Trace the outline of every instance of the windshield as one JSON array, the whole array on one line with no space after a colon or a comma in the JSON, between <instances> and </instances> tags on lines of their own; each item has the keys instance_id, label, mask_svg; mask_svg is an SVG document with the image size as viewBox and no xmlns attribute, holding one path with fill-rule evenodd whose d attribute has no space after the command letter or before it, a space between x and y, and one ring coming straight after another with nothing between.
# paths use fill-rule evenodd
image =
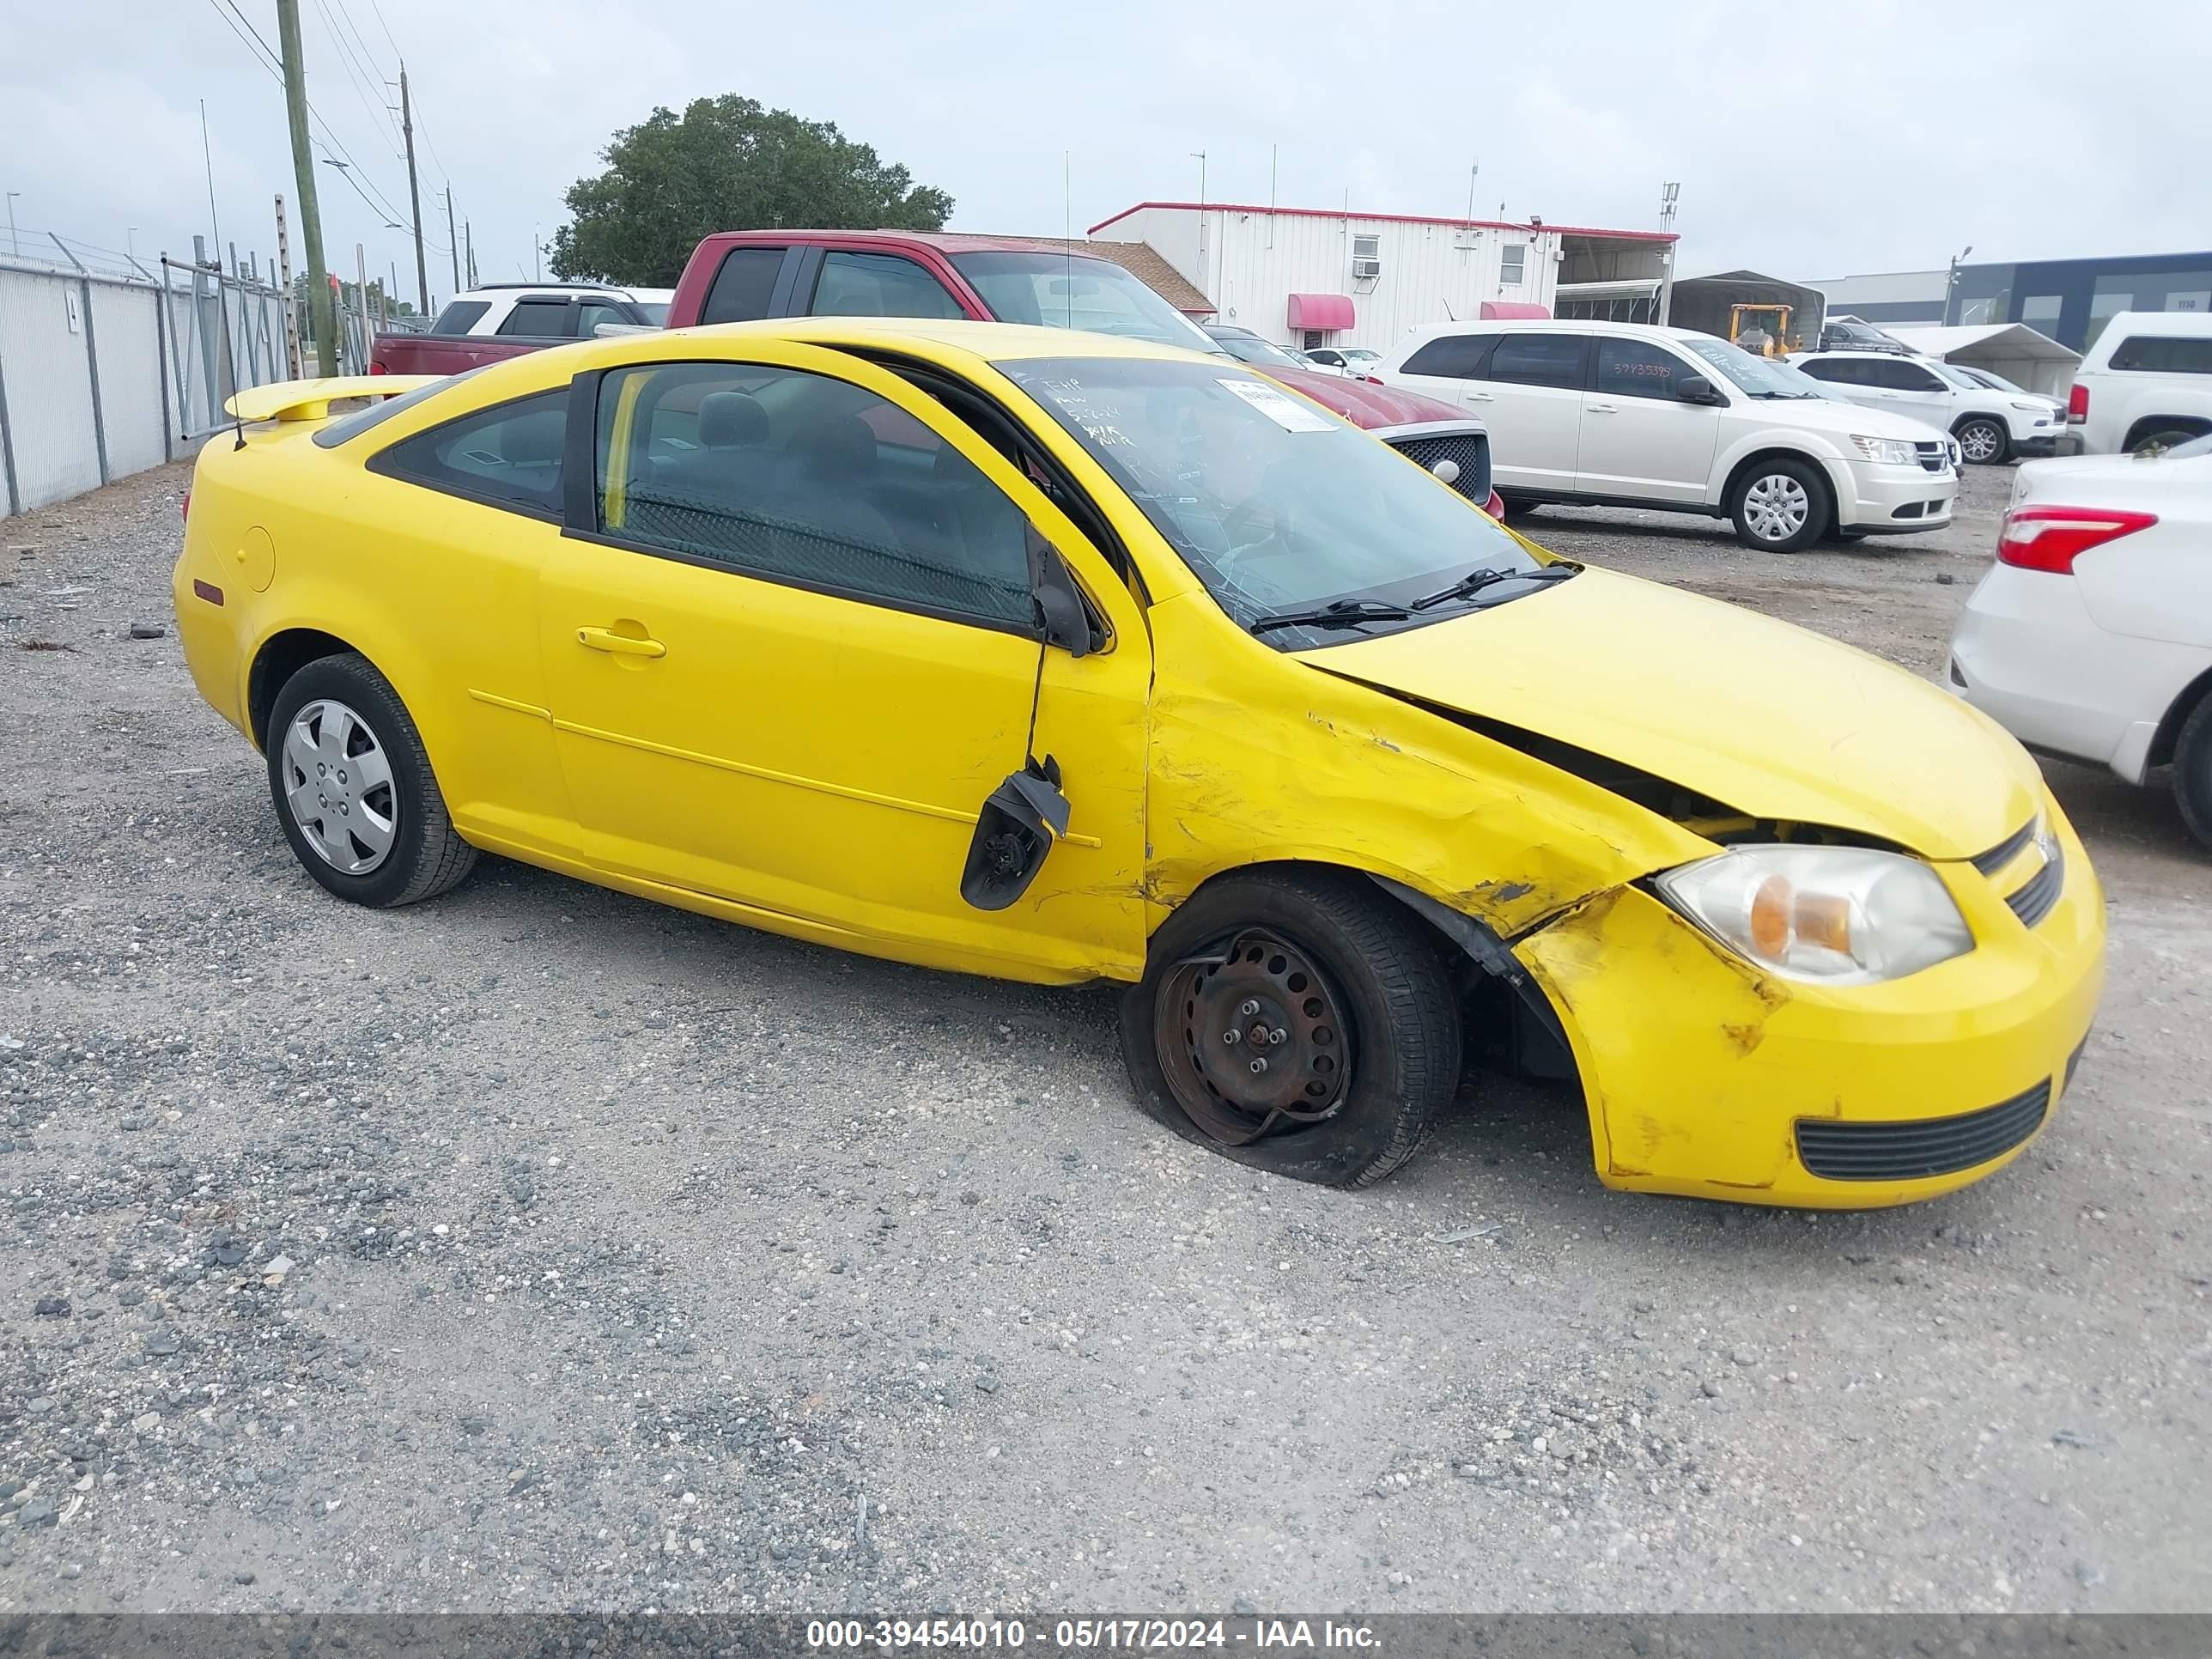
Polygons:
<instances>
[{"instance_id":1,"label":"windshield","mask_svg":"<svg viewBox=\"0 0 2212 1659\"><path fill-rule=\"evenodd\" d=\"M1379 354L1370 349L1356 348L1343 349L1342 355L1348 360L1357 362L1372 362L1380 361Z\"/></svg>"},{"instance_id":2,"label":"windshield","mask_svg":"<svg viewBox=\"0 0 2212 1659\"><path fill-rule=\"evenodd\" d=\"M1738 388L1754 398L1824 398L1828 396L1817 381L1797 368L1778 361L1759 357L1714 336L1695 335L1677 339L1677 343L1716 368Z\"/></svg>"},{"instance_id":3,"label":"windshield","mask_svg":"<svg viewBox=\"0 0 2212 1659\"><path fill-rule=\"evenodd\" d=\"M1948 363L1929 359L1922 359L1923 365L1954 386L1970 390L1981 390L1987 389L1971 375Z\"/></svg>"},{"instance_id":4,"label":"windshield","mask_svg":"<svg viewBox=\"0 0 2212 1659\"><path fill-rule=\"evenodd\" d=\"M1480 568L1525 574L1542 563L1468 501L1384 445L1269 381L1221 366L1146 359L1015 359L997 363L1113 476L1234 621L1247 628L1271 614L1356 600L1401 606ZM1260 636L1283 648L1301 649L1413 626L1535 592L1527 582L1508 582L1413 616L1361 622L1357 627L1272 627Z\"/></svg>"},{"instance_id":5,"label":"windshield","mask_svg":"<svg viewBox=\"0 0 2212 1659\"><path fill-rule=\"evenodd\" d=\"M1223 348L1159 295L1120 265L1095 258L1037 252L997 252L955 254L951 261L1000 321L1069 328L1136 338L1158 344L1224 356Z\"/></svg>"},{"instance_id":6,"label":"windshield","mask_svg":"<svg viewBox=\"0 0 2212 1659\"><path fill-rule=\"evenodd\" d=\"M2002 376L1981 368L1956 366L1959 371L1982 387L2026 396L2033 395L2025 388Z\"/></svg>"},{"instance_id":7,"label":"windshield","mask_svg":"<svg viewBox=\"0 0 2212 1659\"><path fill-rule=\"evenodd\" d=\"M406 392L370 402L364 407L326 421L313 434L313 442L320 447L335 447L498 365L496 362L481 364L453 375L441 377Z\"/></svg>"},{"instance_id":8,"label":"windshield","mask_svg":"<svg viewBox=\"0 0 2212 1659\"><path fill-rule=\"evenodd\" d=\"M1249 363L1304 369L1311 366L1271 343L1255 335L1224 332L1212 335L1217 343L1239 361Z\"/></svg>"}]
</instances>

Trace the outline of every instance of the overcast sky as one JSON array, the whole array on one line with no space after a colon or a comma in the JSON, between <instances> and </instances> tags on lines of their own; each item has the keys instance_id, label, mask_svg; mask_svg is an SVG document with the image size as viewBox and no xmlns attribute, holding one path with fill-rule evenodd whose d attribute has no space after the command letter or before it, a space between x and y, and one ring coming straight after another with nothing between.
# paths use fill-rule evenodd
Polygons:
<instances>
[{"instance_id":1,"label":"overcast sky","mask_svg":"<svg viewBox=\"0 0 2212 1659\"><path fill-rule=\"evenodd\" d=\"M838 125L955 198L954 228L1042 234L1083 228L1143 198L1194 198L1203 149L1211 199L1268 200L1271 146L1279 146L1280 202L1458 216L1474 163L1476 214L1620 228L1654 226L1662 179L1680 179L1684 273L1747 265L1798 279L1939 265L1969 242L1978 260L2190 250L2212 244L2212 169L2203 163L2212 4L2168 8L2147 34L2071 0L1967 7L1863 0L1849 6L1598 0L1522 6L1419 0L1133 0L1109 5L844 0L834 8L721 0L300 0L319 152L349 152L368 193L409 218L398 137L379 106L404 53L415 97L433 296L453 290L441 191L449 179L487 281L530 274L533 232L550 237L568 184L593 169L611 131L695 97L735 91ZM273 252L272 196L294 193L281 89L224 0L0 0L0 176L20 226L118 250L185 252L211 221L199 123L204 99L221 232L242 252ZM373 273L396 264L412 298L412 247L331 167L319 167L327 255L349 276L359 241ZM275 46L275 0L234 0L244 20Z\"/></svg>"}]
</instances>

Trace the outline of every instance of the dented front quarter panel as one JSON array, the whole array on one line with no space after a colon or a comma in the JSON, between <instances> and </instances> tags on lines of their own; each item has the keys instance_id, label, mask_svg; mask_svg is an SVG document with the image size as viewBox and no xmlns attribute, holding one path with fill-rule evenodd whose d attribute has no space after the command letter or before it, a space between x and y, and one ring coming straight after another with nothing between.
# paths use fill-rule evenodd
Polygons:
<instances>
[{"instance_id":1,"label":"dented front quarter panel","mask_svg":"<svg viewBox=\"0 0 2212 1659\"><path fill-rule=\"evenodd\" d=\"M1148 896L1154 925L1210 877L1250 864L1289 860L1331 864L1395 878L1510 938L1623 882L1712 852L1711 842L1617 796L1462 726L1252 640L1200 595L1157 604L1151 611L1158 678L1154 687L1148 801Z\"/></svg>"},{"instance_id":2,"label":"dented front quarter panel","mask_svg":"<svg viewBox=\"0 0 2212 1659\"><path fill-rule=\"evenodd\" d=\"M2021 1151L1966 1170L1921 1180L1838 1182L1811 1176L1795 1156L1795 1122L1827 1116L1865 1121L1933 1119L1988 1108L2063 1073L2092 1021L2103 982L2104 901L2078 840L2052 802L2046 805L2067 855L2070 879L2058 906L2032 931L2020 925L1990 883L1965 861L1937 865L1978 941L1970 953L1894 981L1831 988L1764 975L1715 943L1639 884L1616 889L1515 943L1514 951L1561 1015L1588 1102L1598 1174L1607 1185L1631 1190L1818 1207L1867 1207L1913 1201L1979 1180Z\"/></svg>"}]
</instances>

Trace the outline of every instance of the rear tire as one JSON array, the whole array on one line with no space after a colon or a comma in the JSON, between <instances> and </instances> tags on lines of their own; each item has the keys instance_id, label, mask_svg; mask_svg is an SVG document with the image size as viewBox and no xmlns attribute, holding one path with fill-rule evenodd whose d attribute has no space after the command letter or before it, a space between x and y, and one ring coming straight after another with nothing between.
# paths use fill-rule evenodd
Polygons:
<instances>
[{"instance_id":1,"label":"rear tire","mask_svg":"<svg viewBox=\"0 0 2212 1659\"><path fill-rule=\"evenodd\" d=\"M1739 538L1745 545L1769 551L1792 552L1810 545L1832 526L1834 515L1831 490L1818 468L1805 461L1778 458L1750 465L1735 484L1728 506Z\"/></svg>"},{"instance_id":2,"label":"rear tire","mask_svg":"<svg viewBox=\"0 0 2212 1659\"><path fill-rule=\"evenodd\" d=\"M2130 446L2130 453L2135 455L2157 455L2203 434L2190 429L2175 428L2160 429L2142 434Z\"/></svg>"},{"instance_id":3,"label":"rear tire","mask_svg":"<svg viewBox=\"0 0 2212 1659\"><path fill-rule=\"evenodd\" d=\"M313 660L295 672L277 693L264 733L270 787L280 824L302 867L333 896L364 906L386 908L432 897L457 885L471 870L477 853L453 828L421 737L396 691L364 657L350 653Z\"/></svg>"},{"instance_id":4,"label":"rear tire","mask_svg":"<svg viewBox=\"0 0 2212 1659\"><path fill-rule=\"evenodd\" d=\"M1970 465L2000 465L2011 459L2012 447L2009 432L2002 422L1986 417L1974 417L1960 422L1953 434L1960 444L1962 459Z\"/></svg>"},{"instance_id":5,"label":"rear tire","mask_svg":"<svg viewBox=\"0 0 2212 1659\"><path fill-rule=\"evenodd\" d=\"M1142 1109L1176 1134L1240 1163L1292 1179L1350 1188L1376 1182L1410 1158L1456 1091L1462 1054L1459 1010L1436 944L1413 919L1364 878L1346 872L1264 871L1220 878L1177 908L1152 939L1146 977L1124 995L1120 1026L1124 1058ZM1312 1111L1313 1121L1282 1117L1268 1093ZM1262 1078L1244 1069L1262 1060L1278 1068Z\"/></svg>"},{"instance_id":6,"label":"rear tire","mask_svg":"<svg viewBox=\"0 0 2212 1659\"><path fill-rule=\"evenodd\" d=\"M2202 698L2184 724L2177 738L2172 772L2172 787L2184 823L2203 848L2212 851L2212 694Z\"/></svg>"}]
</instances>

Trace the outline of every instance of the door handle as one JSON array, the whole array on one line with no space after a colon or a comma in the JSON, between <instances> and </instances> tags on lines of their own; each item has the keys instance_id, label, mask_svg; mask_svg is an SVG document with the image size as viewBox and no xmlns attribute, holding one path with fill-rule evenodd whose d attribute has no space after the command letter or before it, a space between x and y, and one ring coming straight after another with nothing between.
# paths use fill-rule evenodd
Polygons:
<instances>
[{"instance_id":1,"label":"door handle","mask_svg":"<svg viewBox=\"0 0 2212 1659\"><path fill-rule=\"evenodd\" d=\"M1587 403L1584 406L1586 412L1599 413L1607 413L1617 412L1617 405L1610 403Z\"/></svg>"},{"instance_id":2,"label":"door handle","mask_svg":"<svg viewBox=\"0 0 2212 1659\"><path fill-rule=\"evenodd\" d=\"M595 627L580 627L575 631L578 642L586 647L611 653L659 659L666 654L665 645L656 640L620 634L608 629Z\"/></svg>"},{"instance_id":3,"label":"door handle","mask_svg":"<svg viewBox=\"0 0 2212 1659\"><path fill-rule=\"evenodd\" d=\"M1494 401L1494 395L1486 392L1471 392L1462 393L1462 400L1468 402L1486 402Z\"/></svg>"}]
</instances>

